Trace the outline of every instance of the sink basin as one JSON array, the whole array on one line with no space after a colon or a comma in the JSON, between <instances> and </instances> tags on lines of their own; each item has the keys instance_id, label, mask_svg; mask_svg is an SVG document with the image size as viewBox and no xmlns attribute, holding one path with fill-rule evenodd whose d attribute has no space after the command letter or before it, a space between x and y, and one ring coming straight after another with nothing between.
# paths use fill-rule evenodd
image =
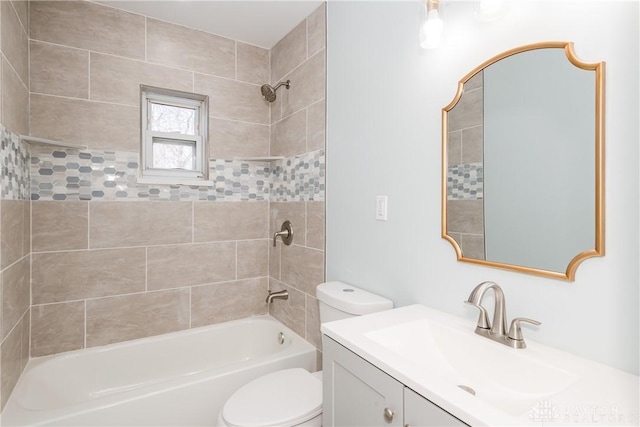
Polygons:
<instances>
[{"instance_id":1,"label":"sink basin","mask_svg":"<svg viewBox=\"0 0 640 427\"><path fill-rule=\"evenodd\" d=\"M474 392L476 397L494 407L512 415L519 415L524 413L539 401L546 399L564 390L578 381L580 376L532 356L527 349L516 350L475 334L472 326L441 323L432 319L417 319L366 333L365 337L412 363L424 366L444 381Z\"/></svg>"},{"instance_id":2,"label":"sink basin","mask_svg":"<svg viewBox=\"0 0 640 427\"><path fill-rule=\"evenodd\" d=\"M322 324L321 329L324 336L337 342L470 426L529 426L552 425L556 427L582 425L640 425L640 377L618 370L561 350L537 343L526 336L527 349L514 349L474 333L475 322L421 305L417 304Z\"/></svg>"}]
</instances>

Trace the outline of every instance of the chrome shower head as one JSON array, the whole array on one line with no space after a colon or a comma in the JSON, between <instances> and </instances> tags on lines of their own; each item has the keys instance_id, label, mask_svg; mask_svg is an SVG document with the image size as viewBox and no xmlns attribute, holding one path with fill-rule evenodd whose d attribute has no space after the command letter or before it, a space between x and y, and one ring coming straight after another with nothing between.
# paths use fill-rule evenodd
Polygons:
<instances>
[{"instance_id":1,"label":"chrome shower head","mask_svg":"<svg viewBox=\"0 0 640 427\"><path fill-rule=\"evenodd\" d=\"M285 82L280 82L274 87L268 84L264 84L261 88L261 92L264 98L269 102L274 102L276 99L276 92L279 87L284 85L288 90L290 86L290 79Z\"/></svg>"}]
</instances>

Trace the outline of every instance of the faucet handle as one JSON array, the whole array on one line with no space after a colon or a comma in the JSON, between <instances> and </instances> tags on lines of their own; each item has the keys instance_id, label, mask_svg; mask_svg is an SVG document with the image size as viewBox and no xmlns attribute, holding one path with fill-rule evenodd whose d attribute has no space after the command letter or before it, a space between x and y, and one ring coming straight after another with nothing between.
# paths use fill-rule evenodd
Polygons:
<instances>
[{"instance_id":1,"label":"faucet handle","mask_svg":"<svg viewBox=\"0 0 640 427\"><path fill-rule=\"evenodd\" d=\"M486 329L490 329L490 326L486 309L480 305L473 302L466 300L468 301L464 301L464 303L472 306L478 308L480 312L479 315L477 323L477 328Z\"/></svg>"},{"instance_id":2,"label":"faucet handle","mask_svg":"<svg viewBox=\"0 0 640 427\"><path fill-rule=\"evenodd\" d=\"M513 319L510 326L508 334L509 339L518 341L522 341L523 339L522 331L520 325L521 322L529 323L537 326L541 325L541 322L528 318L517 317Z\"/></svg>"}]
</instances>

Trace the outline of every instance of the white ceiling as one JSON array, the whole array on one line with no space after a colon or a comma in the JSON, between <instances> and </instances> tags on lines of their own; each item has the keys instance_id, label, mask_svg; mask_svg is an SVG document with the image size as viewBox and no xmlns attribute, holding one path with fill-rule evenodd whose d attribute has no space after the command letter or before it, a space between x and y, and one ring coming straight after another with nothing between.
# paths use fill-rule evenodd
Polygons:
<instances>
[{"instance_id":1,"label":"white ceiling","mask_svg":"<svg viewBox=\"0 0 640 427\"><path fill-rule=\"evenodd\" d=\"M152 0L113 0L96 2L117 8L197 29L270 49L282 38L321 4L324 0L297 0L293 1L271 0L255 0L251 1L237 0L174 0L170 1Z\"/></svg>"}]
</instances>

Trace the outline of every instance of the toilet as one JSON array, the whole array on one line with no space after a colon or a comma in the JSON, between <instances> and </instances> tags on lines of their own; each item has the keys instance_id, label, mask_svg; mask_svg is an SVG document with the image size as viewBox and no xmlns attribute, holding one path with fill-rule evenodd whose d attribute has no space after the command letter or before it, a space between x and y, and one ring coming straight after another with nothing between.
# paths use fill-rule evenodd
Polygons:
<instances>
[{"instance_id":1,"label":"toilet","mask_svg":"<svg viewBox=\"0 0 640 427\"><path fill-rule=\"evenodd\" d=\"M291 368L270 373L249 382L235 392L226 402L218 417L218 425L230 427L256 427L279 426L283 427L306 426L322 426L322 372L311 373L301 368ZM320 321L325 322L349 318L393 308L393 301L341 282L334 281L317 285L316 293L320 310Z\"/></svg>"}]
</instances>

